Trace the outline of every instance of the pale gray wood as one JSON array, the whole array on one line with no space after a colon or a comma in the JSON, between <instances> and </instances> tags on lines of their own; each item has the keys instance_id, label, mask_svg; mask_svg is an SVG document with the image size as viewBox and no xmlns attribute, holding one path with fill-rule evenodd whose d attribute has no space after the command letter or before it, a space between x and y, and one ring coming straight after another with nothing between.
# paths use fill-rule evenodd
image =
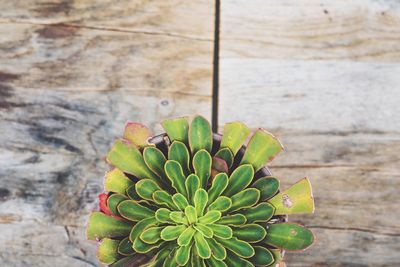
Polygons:
<instances>
[{"instance_id":1,"label":"pale gray wood","mask_svg":"<svg viewBox=\"0 0 400 267\"><path fill-rule=\"evenodd\" d=\"M207 1L57 1L0 1L1 10L0 18L0 266L20 267L25 266L100 266L96 259L96 244L85 239L85 227L89 212L97 209L97 196L103 189L103 175L110 168L103 160L113 141L122 136L124 124L128 120L141 122L149 126L155 134L161 132L160 121L166 118L200 113L211 120L213 34L214 4Z\"/></svg>"},{"instance_id":2,"label":"pale gray wood","mask_svg":"<svg viewBox=\"0 0 400 267\"><path fill-rule=\"evenodd\" d=\"M273 174L281 180L281 188L285 189L304 176L309 177L313 186L316 208L315 214L290 216L289 221L301 223L314 230L317 240L313 247L304 253L286 253L287 266L396 266L400 264L400 238L398 188L400 188L400 173L398 169L400 142L400 87L398 43L400 39L399 22L399 4L394 1L324 1L320 0L302 1L238 1L221 2L221 37L219 119L220 130L228 121L241 120L252 128L264 127L282 140L285 150L269 165Z\"/></svg>"}]
</instances>

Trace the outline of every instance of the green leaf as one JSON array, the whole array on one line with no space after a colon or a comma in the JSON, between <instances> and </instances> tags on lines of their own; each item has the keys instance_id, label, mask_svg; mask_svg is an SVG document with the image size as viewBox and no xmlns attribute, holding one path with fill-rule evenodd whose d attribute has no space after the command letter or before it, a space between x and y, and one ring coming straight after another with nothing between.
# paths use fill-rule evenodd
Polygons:
<instances>
[{"instance_id":1,"label":"green leaf","mask_svg":"<svg viewBox=\"0 0 400 267\"><path fill-rule=\"evenodd\" d=\"M121 202L128 199L125 195L119 194L112 194L112 195L108 197L107 201L107 205L111 212L115 215L119 215L119 213L117 209L117 207L119 204Z\"/></svg>"},{"instance_id":2,"label":"green leaf","mask_svg":"<svg viewBox=\"0 0 400 267\"><path fill-rule=\"evenodd\" d=\"M190 227L186 228L179 237L177 241L177 242L179 246L188 246L191 241L193 237L196 232L196 231L192 226L188 226Z\"/></svg>"},{"instance_id":3,"label":"green leaf","mask_svg":"<svg viewBox=\"0 0 400 267\"><path fill-rule=\"evenodd\" d=\"M228 148L222 148L215 154L215 158L216 157L223 159L227 164L228 168L230 168L232 166L234 158L234 156L230 149Z\"/></svg>"},{"instance_id":4,"label":"green leaf","mask_svg":"<svg viewBox=\"0 0 400 267\"><path fill-rule=\"evenodd\" d=\"M276 139L273 135L262 129L258 129L254 134L250 140L246 149L244 155L240 164L251 164L254 168L256 172L262 168L265 164L273 159L283 148L281 144L278 139Z\"/></svg>"},{"instance_id":5,"label":"green leaf","mask_svg":"<svg viewBox=\"0 0 400 267\"><path fill-rule=\"evenodd\" d=\"M137 238L138 239L142 232L146 229L152 226L157 225L158 222L157 221L154 217L150 217L137 222L131 230L129 235L129 239L133 244Z\"/></svg>"},{"instance_id":6,"label":"green leaf","mask_svg":"<svg viewBox=\"0 0 400 267\"><path fill-rule=\"evenodd\" d=\"M139 196L143 199L148 200L152 200L153 202L153 194L156 190L157 191L162 189L153 181L149 179L145 179L138 181L136 184L136 191Z\"/></svg>"},{"instance_id":7,"label":"green leaf","mask_svg":"<svg viewBox=\"0 0 400 267\"><path fill-rule=\"evenodd\" d=\"M178 248L175 255L176 259L176 262L181 266L183 266L187 264L190 258L190 254L192 246L190 245L186 246L182 246Z\"/></svg>"},{"instance_id":8,"label":"green leaf","mask_svg":"<svg viewBox=\"0 0 400 267\"><path fill-rule=\"evenodd\" d=\"M314 201L310 182L308 178L304 178L293 185L285 191L278 194L268 201L270 203L275 207L275 215L291 214L306 213L314 213Z\"/></svg>"},{"instance_id":9,"label":"green leaf","mask_svg":"<svg viewBox=\"0 0 400 267\"><path fill-rule=\"evenodd\" d=\"M260 191L260 201L264 201L267 200L272 197L278 192L280 183L279 184L279 180L273 177L269 176L265 177L263 177L258 179L251 187L256 188Z\"/></svg>"},{"instance_id":10,"label":"green leaf","mask_svg":"<svg viewBox=\"0 0 400 267\"><path fill-rule=\"evenodd\" d=\"M148 140L151 136L151 131L144 125L140 123L132 122L127 122L125 126L124 134L124 138L140 148L148 145Z\"/></svg>"},{"instance_id":11,"label":"green leaf","mask_svg":"<svg viewBox=\"0 0 400 267\"><path fill-rule=\"evenodd\" d=\"M208 238L212 238L213 234L213 232L209 227L205 225L200 223L197 223L193 225L194 229L196 229L198 232L202 233L203 236Z\"/></svg>"},{"instance_id":12,"label":"green leaf","mask_svg":"<svg viewBox=\"0 0 400 267\"><path fill-rule=\"evenodd\" d=\"M155 202L160 205L165 205L170 208L174 210L179 210L179 209L174 203L170 194L163 190L159 190L154 192L152 197Z\"/></svg>"},{"instance_id":13,"label":"green leaf","mask_svg":"<svg viewBox=\"0 0 400 267\"><path fill-rule=\"evenodd\" d=\"M224 125L223 137L222 138L220 147L223 148L229 148L232 152L234 156L242 146L248 136L250 132L249 128L247 126L240 122L231 122L233 123L228 123Z\"/></svg>"},{"instance_id":14,"label":"green leaf","mask_svg":"<svg viewBox=\"0 0 400 267\"><path fill-rule=\"evenodd\" d=\"M161 248L155 256L154 258L154 262L146 267L162 267L164 263L167 259L171 252L172 251L170 246L165 246Z\"/></svg>"},{"instance_id":15,"label":"green leaf","mask_svg":"<svg viewBox=\"0 0 400 267\"><path fill-rule=\"evenodd\" d=\"M180 194L181 193L177 193L172 196L172 199L175 205L181 210L185 210L185 209L189 204L187 200L184 195Z\"/></svg>"},{"instance_id":16,"label":"green leaf","mask_svg":"<svg viewBox=\"0 0 400 267\"><path fill-rule=\"evenodd\" d=\"M135 252L132 247L133 243L129 240L129 237L125 237L119 244L118 249L118 253L125 256L129 256L134 254Z\"/></svg>"},{"instance_id":17,"label":"green leaf","mask_svg":"<svg viewBox=\"0 0 400 267\"><path fill-rule=\"evenodd\" d=\"M209 151L207 152L211 152L213 141L212 136L212 132L211 127L209 123L204 117L200 116L196 116L192 121L189 130L189 142L192 153L193 154L202 149Z\"/></svg>"},{"instance_id":18,"label":"green leaf","mask_svg":"<svg viewBox=\"0 0 400 267\"><path fill-rule=\"evenodd\" d=\"M214 239L210 238L212 239L206 239L210 247L213 257L214 257L218 260L224 260L226 257L226 251L224 247Z\"/></svg>"},{"instance_id":19,"label":"green leaf","mask_svg":"<svg viewBox=\"0 0 400 267\"><path fill-rule=\"evenodd\" d=\"M158 221L162 223L167 223L171 222L170 215L171 211L165 208L159 208L155 213L155 217L157 220Z\"/></svg>"},{"instance_id":20,"label":"green leaf","mask_svg":"<svg viewBox=\"0 0 400 267\"><path fill-rule=\"evenodd\" d=\"M141 153L136 147L132 144L127 143L122 140L117 140L112 147L108 153L107 157L107 161L112 165L118 168L124 172L131 174L139 178L149 178L157 182L160 181L159 177L150 170L145 163Z\"/></svg>"},{"instance_id":21,"label":"green leaf","mask_svg":"<svg viewBox=\"0 0 400 267\"><path fill-rule=\"evenodd\" d=\"M265 228L260 225L256 224L248 224L238 227L234 227L232 228L233 232L233 235L239 239L247 242L252 243L258 242L264 239L267 233L265 229Z\"/></svg>"},{"instance_id":22,"label":"green leaf","mask_svg":"<svg viewBox=\"0 0 400 267\"><path fill-rule=\"evenodd\" d=\"M255 254L254 256L250 258L250 260L254 265L261 266L267 266L273 263L274 262L274 258L271 252L267 249L263 247L259 246L254 246Z\"/></svg>"},{"instance_id":23,"label":"green leaf","mask_svg":"<svg viewBox=\"0 0 400 267\"><path fill-rule=\"evenodd\" d=\"M168 226L163 229L161 233L161 238L166 241L170 241L175 240L185 231L187 227L184 225L178 225L176 226Z\"/></svg>"},{"instance_id":24,"label":"green leaf","mask_svg":"<svg viewBox=\"0 0 400 267\"><path fill-rule=\"evenodd\" d=\"M198 189L195 193L194 197L194 201L196 210L198 217L199 217L203 216L205 207L206 207L208 200L208 196L207 192L203 189Z\"/></svg>"},{"instance_id":25,"label":"green leaf","mask_svg":"<svg viewBox=\"0 0 400 267\"><path fill-rule=\"evenodd\" d=\"M198 222L204 224L211 224L217 221L221 218L221 212L216 210L212 210L210 211L209 211L203 216L198 219Z\"/></svg>"},{"instance_id":26,"label":"green leaf","mask_svg":"<svg viewBox=\"0 0 400 267\"><path fill-rule=\"evenodd\" d=\"M121 202L118 206L118 211L122 217L132 221L139 221L154 216L154 211L144 206L133 200L126 200Z\"/></svg>"},{"instance_id":27,"label":"green leaf","mask_svg":"<svg viewBox=\"0 0 400 267\"><path fill-rule=\"evenodd\" d=\"M119 256L118 251L118 246L120 242L119 240L115 240L107 238L105 238L101 240L101 241L98 248L97 255L99 261L105 264L111 264L118 260Z\"/></svg>"},{"instance_id":28,"label":"green leaf","mask_svg":"<svg viewBox=\"0 0 400 267\"><path fill-rule=\"evenodd\" d=\"M155 249L161 246L164 242L164 241L159 242L155 244L148 244L142 241L141 239L137 238L133 243L133 249L137 252L142 254L150 252L150 251Z\"/></svg>"},{"instance_id":29,"label":"green leaf","mask_svg":"<svg viewBox=\"0 0 400 267\"><path fill-rule=\"evenodd\" d=\"M207 266L212 267L228 267L224 261L217 260L213 255L208 259L206 260Z\"/></svg>"},{"instance_id":30,"label":"green leaf","mask_svg":"<svg viewBox=\"0 0 400 267\"><path fill-rule=\"evenodd\" d=\"M149 169L163 179L164 182L165 176L166 178L165 173L164 166L166 162L166 159L163 153L158 148L154 147L146 147L143 152L143 157L145 162Z\"/></svg>"},{"instance_id":31,"label":"green leaf","mask_svg":"<svg viewBox=\"0 0 400 267\"><path fill-rule=\"evenodd\" d=\"M223 239L219 238L215 239L222 245L239 256L243 258L248 258L252 257L255 253L255 252L252 246L248 243L244 241L240 240L235 237L233 237L229 239Z\"/></svg>"},{"instance_id":32,"label":"green leaf","mask_svg":"<svg viewBox=\"0 0 400 267\"><path fill-rule=\"evenodd\" d=\"M263 242L269 245L291 251L296 251L303 250L311 246L314 240L314 236L312 232L308 229L300 225L292 223L280 223L269 225L267 231L268 233L266 237Z\"/></svg>"},{"instance_id":33,"label":"green leaf","mask_svg":"<svg viewBox=\"0 0 400 267\"><path fill-rule=\"evenodd\" d=\"M193 224L193 223L197 222L197 214L196 209L192 206L190 205L185 208L185 214L188 220L189 224Z\"/></svg>"},{"instance_id":34,"label":"green leaf","mask_svg":"<svg viewBox=\"0 0 400 267\"><path fill-rule=\"evenodd\" d=\"M184 225L188 224L187 218L186 217L183 212L179 211L174 211L170 213L170 219L174 222L180 224L186 224Z\"/></svg>"},{"instance_id":35,"label":"green leaf","mask_svg":"<svg viewBox=\"0 0 400 267\"><path fill-rule=\"evenodd\" d=\"M177 141L174 141L169 148L168 155L168 159L177 161L181 166L185 175L189 175L190 171L189 163L190 159L190 155L188 150L185 144L181 142Z\"/></svg>"},{"instance_id":36,"label":"green leaf","mask_svg":"<svg viewBox=\"0 0 400 267\"><path fill-rule=\"evenodd\" d=\"M160 240L161 236L160 238L161 231L165 228L163 227L150 227L141 233L140 238L142 241L148 244L153 244L157 243Z\"/></svg>"},{"instance_id":37,"label":"green leaf","mask_svg":"<svg viewBox=\"0 0 400 267\"><path fill-rule=\"evenodd\" d=\"M194 236L195 244L197 251L198 254L201 258L206 259L211 257L211 251L207 241L205 240L204 236L200 232L196 232Z\"/></svg>"},{"instance_id":38,"label":"green leaf","mask_svg":"<svg viewBox=\"0 0 400 267\"><path fill-rule=\"evenodd\" d=\"M125 267L129 265L129 264L133 262L131 261L137 260L136 257L137 259L137 254L134 254L134 255L127 257L125 257L119 260L111 265L109 266L114 267Z\"/></svg>"},{"instance_id":39,"label":"green leaf","mask_svg":"<svg viewBox=\"0 0 400 267\"><path fill-rule=\"evenodd\" d=\"M117 168L114 168L114 169L106 173L105 180L105 184L104 186L106 191L111 192L113 192L121 194L126 194L126 190L131 186L135 184L122 172L122 171Z\"/></svg>"},{"instance_id":40,"label":"green leaf","mask_svg":"<svg viewBox=\"0 0 400 267\"><path fill-rule=\"evenodd\" d=\"M227 256L225 260L225 261L229 267L254 267L251 263L244 259L243 259L233 252L227 251Z\"/></svg>"},{"instance_id":41,"label":"green leaf","mask_svg":"<svg viewBox=\"0 0 400 267\"><path fill-rule=\"evenodd\" d=\"M198 249L192 249L191 264L192 267L206 267L206 266L203 259L198 255L197 250Z\"/></svg>"},{"instance_id":42,"label":"green leaf","mask_svg":"<svg viewBox=\"0 0 400 267\"><path fill-rule=\"evenodd\" d=\"M141 200L141 197L137 194L136 189L136 185L134 185L130 186L126 191L126 194L130 199L138 201Z\"/></svg>"},{"instance_id":43,"label":"green leaf","mask_svg":"<svg viewBox=\"0 0 400 267\"><path fill-rule=\"evenodd\" d=\"M200 150L194 155L193 160L193 166L195 173L199 178L201 187L205 189L209 179L211 172L212 159L210 154L205 150Z\"/></svg>"},{"instance_id":44,"label":"green leaf","mask_svg":"<svg viewBox=\"0 0 400 267\"><path fill-rule=\"evenodd\" d=\"M182 118L171 119L163 120L162 125L172 143L174 141L179 141L188 144L188 135L189 125L187 117L180 117Z\"/></svg>"},{"instance_id":45,"label":"green leaf","mask_svg":"<svg viewBox=\"0 0 400 267\"><path fill-rule=\"evenodd\" d=\"M244 215L240 214L235 214L233 215L227 215L223 217L219 220L218 221L217 220L218 224L231 225L235 226L238 225L242 225L246 223L246 218Z\"/></svg>"},{"instance_id":46,"label":"green leaf","mask_svg":"<svg viewBox=\"0 0 400 267\"><path fill-rule=\"evenodd\" d=\"M208 191L208 204L210 204L216 200L222 193L226 188L228 184L228 177L226 173L218 173L220 174L216 175L209 190Z\"/></svg>"},{"instance_id":47,"label":"green leaf","mask_svg":"<svg viewBox=\"0 0 400 267\"><path fill-rule=\"evenodd\" d=\"M239 210L243 208L247 208L252 206L258 202L260 196L260 192L257 189L253 188L248 188L231 197L232 203L232 207L231 205L230 211L235 211Z\"/></svg>"},{"instance_id":48,"label":"green leaf","mask_svg":"<svg viewBox=\"0 0 400 267\"><path fill-rule=\"evenodd\" d=\"M193 200L195 192L200 188L200 181L198 176L194 174L190 174L187 178L185 182L186 192L187 190L188 201L192 204L194 204Z\"/></svg>"},{"instance_id":49,"label":"green leaf","mask_svg":"<svg viewBox=\"0 0 400 267\"><path fill-rule=\"evenodd\" d=\"M282 261L282 250L280 249L272 248L268 250L272 253L274 261L269 265L267 266L270 267L277 267L274 265L281 263ZM287 265L279 265L279 267L283 267Z\"/></svg>"},{"instance_id":50,"label":"green leaf","mask_svg":"<svg viewBox=\"0 0 400 267\"><path fill-rule=\"evenodd\" d=\"M172 250L168 256L165 260L162 266L163 267L174 267L178 266L177 261L176 263L176 258L175 256L176 250Z\"/></svg>"},{"instance_id":51,"label":"green leaf","mask_svg":"<svg viewBox=\"0 0 400 267\"><path fill-rule=\"evenodd\" d=\"M238 167L238 168L234 170L229 179L229 182L227 187L223 193L223 195L228 196L232 196L246 188L250 184L253 179L254 174L254 170L252 166L249 164L245 164Z\"/></svg>"},{"instance_id":52,"label":"green leaf","mask_svg":"<svg viewBox=\"0 0 400 267\"><path fill-rule=\"evenodd\" d=\"M223 212L229 210L232 204L232 202L230 198L223 196L221 196L217 198L208 208L211 212L211 210L215 210Z\"/></svg>"},{"instance_id":53,"label":"green leaf","mask_svg":"<svg viewBox=\"0 0 400 267\"><path fill-rule=\"evenodd\" d=\"M247 219L247 223L260 222L266 222L270 219L271 219L274 214L275 209L271 204L264 202L256 206L248 209L241 210L240 213L244 215Z\"/></svg>"},{"instance_id":54,"label":"green leaf","mask_svg":"<svg viewBox=\"0 0 400 267\"><path fill-rule=\"evenodd\" d=\"M224 239L229 239L231 238L233 234L232 230L229 226L217 224L209 224L208 226L213 232L214 236Z\"/></svg>"},{"instance_id":55,"label":"green leaf","mask_svg":"<svg viewBox=\"0 0 400 267\"><path fill-rule=\"evenodd\" d=\"M185 181L186 180L181 167L179 163L176 161L172 160L168 160L164 166L167 177L168 177L177 193L180 193L186 196Z\"/></svg>"},{"instance_id":56,"label":"green leaf","mask_svg":"<svg viewBox=\"0 0 400 267\"><path fill-rule=\"evenodd\" d=\"M90 215L87 227L87 237L89 240L93 240L107 238L111 238L122 237L128 235L132 227L132 223L128 221L115 218L115 217L108 216L101 212L94 212Z\"/></svg>"}]
</instances>

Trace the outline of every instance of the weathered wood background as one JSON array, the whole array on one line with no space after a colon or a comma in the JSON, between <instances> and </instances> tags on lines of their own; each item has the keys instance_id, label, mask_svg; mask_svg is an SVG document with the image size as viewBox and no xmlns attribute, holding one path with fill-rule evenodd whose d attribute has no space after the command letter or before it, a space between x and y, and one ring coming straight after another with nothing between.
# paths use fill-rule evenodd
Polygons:
<instances>
[{"instance_id":1,"label":"weathered wood background","mask_svg":"<svg viewBox=\"0 0 400 267\"><path fill-rule=\"evenodd\" d=\"M215 2L198 0L138 1L31 0L27 1L0 1L0 266L97 266L94 244L85 240L84 229L88 213L97 206L97 195L102 189L102 177L107 167L103 158L114 139L120 136L125 120L146 122L156 133L161 130L157 122L164 118L197 113L211 118L212 102ZM400 170L400 21L400 3L390 0L324 1L320 0L280 1L264 0L223 1L220 6L219 127L231 120L242 120L253 128L264 127L278 136L287 148L271 166L273 173L281 179L284 187L307 175L313 183L316 206L316 214L289 218L314 228L318 240L313 248L302 254L287 254L288 266L400 266Z\"/></svg>"}]
</instances>

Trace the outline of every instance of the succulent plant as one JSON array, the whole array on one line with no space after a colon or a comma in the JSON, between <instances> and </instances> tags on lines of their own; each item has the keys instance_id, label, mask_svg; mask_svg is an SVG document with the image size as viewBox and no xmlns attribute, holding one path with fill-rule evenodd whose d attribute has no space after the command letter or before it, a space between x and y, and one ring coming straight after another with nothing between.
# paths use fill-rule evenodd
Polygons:
<instances>
[{"instance_id":1,"label":"succulent plant","mask_svg":"<svg viewBox=\"0 0 400 267\"><path fill-rule=\"evenodd\" d=\"M98 258L102 263L113 266L211 266L273 266L279 264L284 267L282 260L284 250L294 251L303 250L313 243L314 237L311 231L300 225L287 222L287 214L302 213L312 213L315 209L309 180L304 178L283 192L279 191L279 180L271 175L265 164L272 160L282 149L282 145L273 135L262 129L255 131L246 147L242 145L248 138L250 131L243 123L237 122L228 123L224 126L223 135L213 134L209 122L201 116L195 116L190 123L187 117L166 120L161 122L166 134L152 138L149 129L139 123L127 123L123 138L116 141L107 155L107 161L115 168L105 174L105 192L100 195L100 211L90 214L87 230L88 239L99 241Z\"/></svg>"}]
</instances>

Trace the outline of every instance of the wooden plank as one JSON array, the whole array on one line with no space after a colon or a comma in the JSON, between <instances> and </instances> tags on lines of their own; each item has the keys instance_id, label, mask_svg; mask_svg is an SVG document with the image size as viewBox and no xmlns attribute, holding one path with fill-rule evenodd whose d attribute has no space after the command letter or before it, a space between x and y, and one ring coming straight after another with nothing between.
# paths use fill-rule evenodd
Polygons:
<instances>
[{"instance_id":1,"label":"wooden plank","mask_svg":"<svg viewBox=\"0 0 400 267\"><path fill-rule=\"evenodd\" d=\"M397 103L400 99L400 80L397 74L400 70L399 55L395 44L400 38L398 28L400 13L394 1L278 1L238 1L221 2L221 40L219 118L220 128L228 121L241 120L252 128L263 127L275 134L282 140L286 150L270 164L273 174L281 179L283 189L305 176L310 177L313 186L317 212L313 215L290 216L289 221L301 223L315 230L317 241L313 248L304 253L288 253L286 257L289 266L397 266L400 262L399 248L400 228L398 224L400 217L395 211L399 205L398 194L400 172L396 166L400 159L398 152L400 145L400 110Z\"/></svg>"},{"instance_id":2,"label":"wooden plank","mask_svg":"<svg viewBox=\"0 0 400 267\"><path fill-rule=\"evenodd\" d=\"M1 1L0 28L0 229L0 266L99 266L95 257L96 245L85 238L84 229L89 212L97 208L97 194L102 191L104 173L109 167L104 163L104 158L113 141L122 135L124 125L127 120L139 121L149 126L155 134L161 132L160 121L166 118L199 113L211 120L214 3L199 1L182 2L173 0L160 2L142 1L56 1L33 1L29 3Z\"/></svg>"},{"instance_id":3,"label":"wooden plank","mask_svg":"<svg viewBox=\"0 0 400 267\"><path fill-rule=\"evenodd\" d=\"M379 1L369 0L358 0L352 1L340 0L334 1L316 0L284 1L262 0L247 1L243 0L221 1L221 56L232 58L238 57L257 58L292 59L354 60L361 61L398 61L400 57L398 46L400 38L400 14L399 3L388 0Z\"/></svg>"}]
</instances>

